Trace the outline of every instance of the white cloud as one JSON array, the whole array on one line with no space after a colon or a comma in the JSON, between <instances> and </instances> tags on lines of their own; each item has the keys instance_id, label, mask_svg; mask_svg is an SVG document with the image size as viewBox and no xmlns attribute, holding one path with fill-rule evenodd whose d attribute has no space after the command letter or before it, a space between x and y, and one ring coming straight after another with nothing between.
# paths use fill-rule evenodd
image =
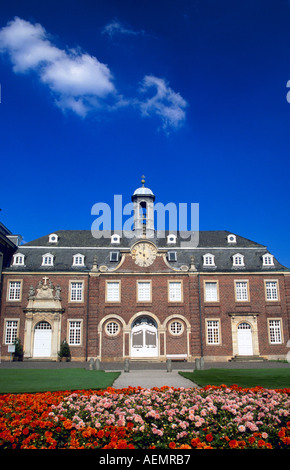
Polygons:
<instances>
[{"instance_id":1,"label":"white cloud","mask_svg":"<svg viewBox=\"0 0 290 470\"><path fill-rule=\"evenodd\" d=\"M0 51L8 53L15 72L22 73L30 71L36 72L41 82L46 83L54 93L57 104L64 110L69 109L81 116L85 116L96 98L101 99L105 98L108 94L115 93L115 87L113 83L112 76L108 66L100 62L93 56L70 49L66 51L58 48L51 43L44 28L38 24L34 25L20 18L16 18L0 31Z\"/></svg>"},{"instance_id":2,"label":"white cloud","mask_svg":"<svg viewBox=\"0 0 290 470\"><path fill-rule=\"evenodd\" d=\"M170 128L179 128L184 123L186 116L185 110L188 104L181 96L180 94L173 91L165 80L151 75L148 75L144 77L140 90L144 94L146 94L153 89L155 93L153 96L145 98L140 103L140 107L141 111L144 116L150 116L157 115L162 121L164 130L168 130Z\"/></svg>"},{"instance_id":3,"label":"white cloud","mask_svg":"<svg viewBox=\"0 0 290 470\"><path fill-rule=\"evenodd\" d=\"M126 107L138 110L144 116L157 116L161 119L163 131L167 132L172 128L177 129L184 123L187 104L180 94L173 91L165 80L151 75L145 75L140 90L142 97L125 97L116 90L111 72L108 66L100 62L96 57L78 51L74 49L61 49L54 45L46 30L39 24L34 24L17 17L0 30L0 53L7 53L12 63L14 73L36 73L40 82L48 87L52 94L56 104L63 112L70 111L84 118L91 111L99 112L103 111L112 112ZM117 20L105 27L107 34L129 34L134 35L140 33L123 27Z\"/></svg>"},{"instance_id":4,"label":"white cloud","mask_svg":"<svg viewBox=\"0 0 290 470\"><path fill-rule=\"evenodd\" d=\"M103 34L107 34L112 38L117 35L129 35L134 36L141 35L145 34L143 30L139 31L136 31L129 28L127 28L120 23L117 19L115 19L110 23L109 23L103 28L102 33Z\"/></svg>"}]
</instances>

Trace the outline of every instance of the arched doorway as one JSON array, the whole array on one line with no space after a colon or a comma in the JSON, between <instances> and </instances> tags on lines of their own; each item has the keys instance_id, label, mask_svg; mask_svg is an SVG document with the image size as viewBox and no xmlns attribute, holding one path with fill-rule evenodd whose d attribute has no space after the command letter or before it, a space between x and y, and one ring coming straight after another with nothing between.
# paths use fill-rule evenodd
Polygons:
<instances>
[{"instance_id":1,"label":"arched doorway","mask_svg":"<svg viewBox=\"0 0 290 470\"><path fill-rule=\"evenodd\" d=\"M52 334L52 328L50 324L46 321L41 321L36 324L34 331L34 340L33 357L51 357Z\"/></svg>"},{"instance_id":2,"label":"arched doorway","mask_svg":"<svg viewBox=\"0 0 290 470\"><path fill-rule=\"evenodd\" d=\"M158 330L156 321L147 315L143 315L136 318L132 324L131 335L131 358L139 357L146 358L158 357Z\"/></svg>"},{"instance_id":3,"label":"arched doorway","mask_svg":"<svg viewBox=\"0 0 290 470\"><path fill-rule=\"evenodd\" d=\"M238 355L243 356L248 356L253 355L253 348L252 333L252 329L250 324L246 322L243 322L238 325L238 331L237 329L238 335L237 334L238 346Z\"/></svg>"}]
</instances>

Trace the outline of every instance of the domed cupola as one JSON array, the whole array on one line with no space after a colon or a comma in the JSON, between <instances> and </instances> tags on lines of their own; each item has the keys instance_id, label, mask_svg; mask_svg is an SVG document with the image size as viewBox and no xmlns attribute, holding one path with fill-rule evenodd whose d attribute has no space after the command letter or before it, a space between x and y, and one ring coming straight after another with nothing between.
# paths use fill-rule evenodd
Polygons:
<instances>
[{"instance_id":1,"label":"domed cupola","mask_svg":"<svg viewBox=\"0 0 290 470\"><path fill-rule=\"evenodd\" d=\"M142 176L141 183L143 185L135 190L132 196L132 201L134 204L134 230L136 233L136 237L150 238L154 237L154 204L155 196L150 188L145 187L145 176Z\"/></svg>"}]
</instances>

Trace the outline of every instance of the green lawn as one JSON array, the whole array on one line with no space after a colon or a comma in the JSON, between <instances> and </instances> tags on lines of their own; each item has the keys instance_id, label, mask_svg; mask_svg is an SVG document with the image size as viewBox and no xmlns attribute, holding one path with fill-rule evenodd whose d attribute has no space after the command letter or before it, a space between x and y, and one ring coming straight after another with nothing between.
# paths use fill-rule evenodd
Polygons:
<instances>
[{"instance_id":1,"label":"green lawn","mask_svg":"<svg viewBox=\"0 0 290 470\"><path fill-rule=\"evenodd\" d=\"M9 393L29 393L51 391L56 391L90 389L102 389L112 385L114 381L120 374L120 372L91 371L79 368L73 368L69 369L37 369L33 370L27 369L0 369L0 394Z\"/></svg>"},{"instance_id":2,"label":"green lawn","mask_svg":"<svg viewBox=\"0 0 290 470\"><path fill-rule=\"evenodd\" d=\"M194 382L199 386L212 385L218 386L222 384L229 385L235 384L245 388L250 387L261 386L269 389L290 388L290 368L262 369L217 369L214 368L206 370L197 370L193 372L178 372L184 377Z\"/></svg>"}]
</instances>

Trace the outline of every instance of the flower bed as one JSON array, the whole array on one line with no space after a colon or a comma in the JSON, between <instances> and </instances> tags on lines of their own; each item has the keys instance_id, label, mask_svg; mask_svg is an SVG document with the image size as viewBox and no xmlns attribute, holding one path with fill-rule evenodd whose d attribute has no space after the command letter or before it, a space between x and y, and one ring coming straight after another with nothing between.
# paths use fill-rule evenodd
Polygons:
<instances>
[{"instance_id":1,"label":"flower bed","mask_svg":"<svg viewBox=\"0 0 290 470\"><path fill-rule=\"evenodd\" d=\"M111 388L101 391L88 391L9 395L0 395L0 448L26 449L30 448L73 449L85 448L118 449L147 449L232 448L258 448L281 449L290 445L290 390L269 390L258 387L251 389L243 389L236 386L228 387L224 386L216 387L209 386L204 388L176 389L167 387L149 389L131 388L118 390Z\"/></svg>"}]
</instances>

